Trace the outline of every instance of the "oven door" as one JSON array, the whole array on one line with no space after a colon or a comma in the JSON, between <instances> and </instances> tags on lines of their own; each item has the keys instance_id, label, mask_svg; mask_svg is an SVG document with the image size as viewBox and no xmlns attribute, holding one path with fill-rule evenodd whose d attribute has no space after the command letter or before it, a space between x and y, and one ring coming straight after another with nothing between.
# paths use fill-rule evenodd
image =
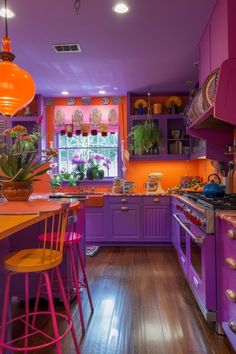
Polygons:
<instances>
[{"instance_id":1,"label":"oven door","mask_svg":"<svg viewBox=\"0 0 236 354\"><path fill-rule=\"evenodd\" d=\"M213 322L215 319L215 314L211 312L216 310L216 285L215 262L215 239L214 235L205 234L203 231L188 221L186 221L184 216L180 214L181 215L174 214L174 217L179 225L180 229L185 234L186 242L186 254L187 258L185 262L188 266L185 272L189 284L202 311L206 319ZM181 247L180 250L180 259L182 255Z\"/></svg>"},{"instance_id":2,"label":"oven door","mask_svg":"<svg viewBox=\"0 0 236 354\"><path fill-rule=\"evenodd\" d=\"M185 221L184 216L174 213L173 214L173 224L174 226L172 232L174 233L176 242L176 247L178 255L179 260L184 273L187 279L188 277L188 257L189 259L188 252L188 246L187 248L188 242L188 233L186 230L188 224L186 220Z\"/></svg>"}]
</instances>

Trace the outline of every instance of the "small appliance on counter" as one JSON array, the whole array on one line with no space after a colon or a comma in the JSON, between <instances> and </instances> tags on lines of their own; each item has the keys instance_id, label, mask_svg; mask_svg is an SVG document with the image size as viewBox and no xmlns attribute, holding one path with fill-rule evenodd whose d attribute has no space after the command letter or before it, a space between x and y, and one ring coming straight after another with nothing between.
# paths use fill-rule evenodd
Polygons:
<instances>
[{"instance_id":1,"label":"small appliance on counter","mask_svg":"<svg viewBox=\"0 0 236 354\"><path fill-rule=\"evenodd\" d=\"M165 194L165 192L162 187L161 184L161 182L163 175L162 173L150 173L148 176L148 181L144 183L145 191L146 189L146 194Z\"/></svg>"}]
</instances>

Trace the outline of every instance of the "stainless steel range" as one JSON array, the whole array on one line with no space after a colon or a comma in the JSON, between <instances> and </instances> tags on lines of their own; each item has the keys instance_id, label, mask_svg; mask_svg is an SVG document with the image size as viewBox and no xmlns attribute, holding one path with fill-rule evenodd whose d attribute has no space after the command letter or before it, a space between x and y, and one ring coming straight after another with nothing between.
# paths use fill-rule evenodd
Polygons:
<instances>
[{"instance_id":1,"label":"stainless steel range","mask_svg":"<svg viewBox=\"0 0 236 354\"><path fill-rule=\"evenodd\" d=\"M223 198L206 198L202 193L188 193L175 199L173 203L173 216L172 231L174 239L173 241L177 250L179 259L181 265L188 283L191 288L201 310L207 321L216 321L216 242L214 233L215 231L215 210L236 210L236 194L225 195Z\"/></svg>"},{"instance_id":2,"label":"stainless steel range","mask_svg":"<svg viewBox=\"0 0 236 354\"><path fill-rule=\"evenodd\" d=\"M196 207L193 206L191 207L188 205L182 207L187 210L187 219L191 220L197 226L207 233L214 233L215 229L214 223L215 219L215 210L236 210L236 193L232 194L227 194L223 197L208 198L201 193L195 192L189 192L184 194L184 197L193 202L196 203ZM199 211L198 207L199 207L204 211ZM196 218L191 217L192 213Z\"/></svg>"}]
</instances>

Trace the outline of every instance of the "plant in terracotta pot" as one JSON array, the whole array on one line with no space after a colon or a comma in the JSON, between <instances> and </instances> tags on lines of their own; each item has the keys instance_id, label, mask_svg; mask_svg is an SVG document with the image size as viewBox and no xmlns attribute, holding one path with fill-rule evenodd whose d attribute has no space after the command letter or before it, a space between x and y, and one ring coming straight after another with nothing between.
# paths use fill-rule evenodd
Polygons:
<instances>
[{"instance_id":1,"label":"plant in terracotta pot","mask_svg":"<svg viewBox=\"0 0 236 354\"><path fill-rule=\"evenodd\" d=\"M16 139L12 147L10 148L8 153L5 153L0 156L0 183L2 186L2 193L8 201L23 200L27 200L32 192L32 184L39 176L44 174L51 169L47 164L53 157L57 156L57 151L51 148L45 151L43 157L37 157L36 145L40 134L35 130L32 134L28 134L26 128L20 125L18 125L13 128L5 130L3 134Z\"/></svg>"}]
</instances>

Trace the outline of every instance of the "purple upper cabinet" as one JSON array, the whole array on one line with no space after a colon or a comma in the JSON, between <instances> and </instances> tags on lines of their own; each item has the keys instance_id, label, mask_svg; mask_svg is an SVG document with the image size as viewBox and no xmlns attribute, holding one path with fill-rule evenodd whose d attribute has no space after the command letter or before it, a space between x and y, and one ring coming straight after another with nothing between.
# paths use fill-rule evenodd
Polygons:
<instances>
[{"instance_id":1,"label":"purple upper cabinet","mask_svg":"<svg viewBox=\"0 0 236 354\"><path fill-rule=\"evenodd\" d=\"M227 336L236 351L236 228L226 221L218 219L216 224L217 228L217 261L218 287L217 291L218 293L217 306L218 320L221 324Z\"/></svg>"},{"instance_id":2,"label":"purple upper cabinet","mask_svg":"<svg viewBox=\"0 0 236 354\"><path fill-rule=\"evenodd\" d=\"M235 58L236 56L236 44L235 40L236 32L236 4L235 0L218 0L206 26L202 36L200 40L199 47L199 58L200 62L199 79L200 87L206 78L210 73L221 65L226 59Z\"/></svg>"},{"instance_id":3,"label":"purple upper cabinet","mask_svg":"<svg viewBox=\"0 0 236 354\"><path fill-rule=\"evenodd\" d=\"M211 18L210 23L210 49L211 71L212 71L219 67L223 62L225 60L229 58L228 34L228 4L228 0L219 0L216 5Z\"/></svg>"},{"instance_id":4,"label":"purple upper cabinet","mask_svg":"<svg viewBox=\"0 0 236 354\"><path fill-rule=\"evenodd\" d=\"M205 29L202 35L199 45L199 84L201 87L204 81L211 71L211 65L210 46L210 25L208 24Z\"/></svg>"}]
</instances>

